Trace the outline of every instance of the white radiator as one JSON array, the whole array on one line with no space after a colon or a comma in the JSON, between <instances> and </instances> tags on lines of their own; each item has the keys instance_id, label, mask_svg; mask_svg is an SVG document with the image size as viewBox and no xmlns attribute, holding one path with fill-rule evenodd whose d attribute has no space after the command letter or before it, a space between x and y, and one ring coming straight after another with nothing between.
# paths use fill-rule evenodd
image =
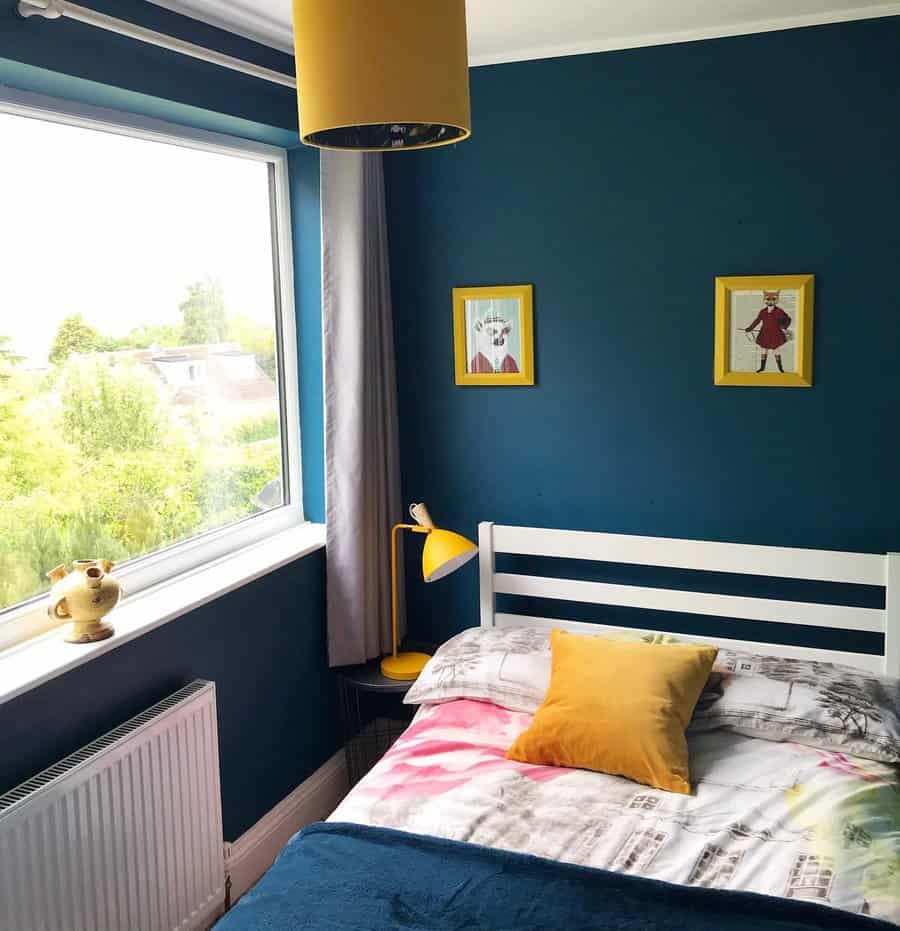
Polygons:
<instances>
[{"instance_id":1,"label":"white radiator","mask_svg":"<svg viewBox=\"0 0 900 931\"><path fill-rule=\"evenodd\" d=\"M0 931L169 931L209 925L224 901L224 873L215 695L215 683L198 680L0 797Z\"/></svg>"}]
</instances>

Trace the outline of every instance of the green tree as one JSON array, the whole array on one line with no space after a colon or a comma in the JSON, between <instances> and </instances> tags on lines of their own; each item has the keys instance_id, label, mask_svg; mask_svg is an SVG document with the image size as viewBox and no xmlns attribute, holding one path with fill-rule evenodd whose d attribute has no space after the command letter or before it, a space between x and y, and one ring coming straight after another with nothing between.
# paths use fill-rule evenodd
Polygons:
<instances>
[{"instance_id":1,"label":"green tree","mask_svg":"<svg viewBox=\"0 0 900 931\"><path fill-rule=\"evenodd\" d=\"M31 499L21 499L11 515L0 514L0 607L15 603L47 589L50 585L45 573L61 563L69 564L75 559L99 555L117 562L130 554L105 524L101 513L88 502L85 506L71 500L62 508L56 507L44 498L38 497Z\"/></svg>"},{"instance_id":2,"label":"green tree","mask_svg":"<svg viewBox=\"0 0 900 931\"><path fill-rule=\"evenodd\" d=\"M96 351L101 348L102 341L99 332L84 320L82 315L78 313L67 316L61 321L49 353L49 361L53 364L63 364L73 352L83 353Z\"/></svg>"},{"instance_id":3,"label":"green tree","mask_svg":"<svg viewBox=\"0 0 900 931\"><path fill-rule=\"evenodd\" d=\"M140 365L129 360L112 365L105 359L71 359L65 367L62 386L62 426L65 437L87 456L95 457L105 450L135 450L153 447L169 440L169 427L166 412L161 406L153 376Z\"/></svg>"},{"instance_id":4,"label":"green tree","mask_svg":"<svg viewBox=\"0 0 900 931\"><path fill-rule=\"evenodd\" d=\"M213 279L203 281L188 286L188 298L178 306L182 314L182 328L180 341L182 345L202 344L223 342L227 336L224 292L220 283Z\"/></svg>"},{"instance_id":5,"label":"green tree","mask_svg":"<svg viewBox=\"0 0 900 931\"><path fill-rule=\"evenodd\" d=\"M274 411L267 415L245 418L237 423L225 433L224 442L231 444L247 444L275 438L280 435L280 416Z\"/></svg>"},{"instance_id":6,"label":"green tree","mask_svg":"<svg viewBox=\"0 0 900 931\"><path fill-rule=\"evenodd\" d=\"M206 527L220 526L231 520L241 519L257 510L254 500L268 482L281 476L281 450L277 438L248 445L214 450L214 455L209 455L198 489L198 493L206 520Z\"/></svg>"},{"instance_id":7,"label":"green tree","mask_svg":"<svg viewBox=\"0 0 900 931\"><path fill-rule=\"evenodd\" d=\"M44 380L36 374L14 370L9 378L0 380L0 507L4 507L12 498L30 493L36 489L45 488L67 469L65 446L55 432L47 427L52 414L43 411L40 419L33 413L32 402L36 394L45 387Z\"/></svg>"},{"instance_id":8,"label":"green tree","mask_svg":"<svg viewBox=\"0 0 900 931\"><path fill-rule=\"evenodd\" d=\"M22 360L22 357L15 353L9 346L11 341L9 337L0 335L0 379L7 380L11 377L12 371L17 364Z\"/></svg>"},{"instance_id":9,"label":"green tree","mask_svg":"<svg viewBox=\"0 0 900 931\"><path fill-rule=\"evenodd\" d=\"M182 540L203 529L203 518L198 501L198 484L202 477L194 453L177 431L173 431L159 447L139 449L108 450L84 466L82 492L85 498L93 500L102 513L103 526L126 550L129 556L136 556Z\"/></svg>"},{"instance_id":10,"label":"green tree","mask_svg":"<svg viewBox=\"0 0 900 931\"><path fill-rule=\"evenodd\" d=\"M101 336L98 345L99 351L111 351L177 347L180 343L182 331L180 325L162 324L146 324L133 328L126 336L112 337Z\"/></svg>"},{"instance_id":11,"label":"green tree","mask_svg":"<svg viewBox=\"0 0 900 931\"><path fill-rule=\"evenodd\" d=\"M248 315L238 313L229 315L227 337L229 341L237 342L243 350L254 354L257 363L273 381L276 377L275 336L274 327L268 327L261 324Z\"/></svg>"},{"instance_id":12,"label":"green tree","mask_svg":"<svg viewBox=\"0 0 900 931\"><path fill-rule=\"evenodd\" d=\"M113 339L97 332L77 314L65 320L54 342L56 364L48 375L21 369L7 339L0 339L0 425L0 609L47 590L46 572L57 564L83 557L107 557L116 561L144 554L256 512L255 498L268 482L282 475L278 414L249 418L225 429L198 409L187 412L169 407L154 372L134 359L80 353L178 343L185 338L184 327L147 326ZM274 356L274 335L249 318L240 318L226 336L223 289L209 282L192 287L182 322L205 327L204 339L236 339L259 358L270 348Z\"/></svg>"},{"instance_id":13,"label":"green tree","mask_svg":"<svg viewBox=\"0 0 900 931\"><path fill-rule=\"evenodd\" d=\"M166 324L145 324L131 330L129 334L121 339L122 348L145 349L156 347L167 348L179 345L181 337L181 328L176 325Z\"/></svg>"},{"instance_id":14,"label":"green tree","mask_svg":"<svg viewBox=\"0 0 900 931\"><path fill-rule=\"evenodd\" d=\"M25 451L27 426L25 422L27 416L24 407L24 396L11 381L12 375L7 375L0 383L0 494L4 499L15 493L27 478L22 461L22 455Z\"/></svg>"}]
</instances>

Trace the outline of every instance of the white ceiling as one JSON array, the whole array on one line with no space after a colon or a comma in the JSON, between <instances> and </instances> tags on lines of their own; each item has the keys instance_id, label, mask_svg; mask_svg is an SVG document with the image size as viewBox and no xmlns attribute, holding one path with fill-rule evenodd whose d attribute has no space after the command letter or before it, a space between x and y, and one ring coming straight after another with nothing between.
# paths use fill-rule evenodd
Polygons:
<instances>
[{"instance_id":1,"label":"white ceiling","mask_svg":"<svg viewBox=\"0 0 900 931\"><path fill-rule=\"evenodd\" d=\"M900 14L900 0L885 3L862 0L467 0L470 63L477 65L753 33L802 26ZM291 52L291 0L150 0L158 4L283 50Z\"/></svg>"}]
</instances>

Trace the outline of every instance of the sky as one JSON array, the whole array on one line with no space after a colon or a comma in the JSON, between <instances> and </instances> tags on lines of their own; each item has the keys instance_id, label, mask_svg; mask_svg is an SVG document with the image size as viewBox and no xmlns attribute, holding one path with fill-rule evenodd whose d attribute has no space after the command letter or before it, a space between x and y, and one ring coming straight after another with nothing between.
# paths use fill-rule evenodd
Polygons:
<instances>
[{"instance_id":1,"label":"sky","mask_svg":"<svg viewBox=\"0 0 900 931\"><path fill-rule=\"evenodd\" d=\"M120 336L143 324L177 323L188 285L210 276L223 283L227 311L244 313L269 326L275 325L267 164L263 162L0 113L0 336L11 337L12 347L32 365L43 365L61 318L77 312L105 335Z\"/></svg>"}]
</instances>

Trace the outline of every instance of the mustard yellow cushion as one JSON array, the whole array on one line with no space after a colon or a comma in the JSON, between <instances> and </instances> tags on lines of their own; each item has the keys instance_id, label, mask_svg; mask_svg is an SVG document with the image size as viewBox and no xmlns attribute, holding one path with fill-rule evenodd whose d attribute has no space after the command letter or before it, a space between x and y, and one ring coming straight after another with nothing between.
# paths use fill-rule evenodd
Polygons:
<instances>
[{"instance_id":1,"label":"mustard yellow cushion","mask_svg":"<svg viewBox=\"0 0 900 931\"><path fill-rule=\"evenodd\" d=\"M717 648L687 644L656 644L620 641L593 636L579 636L555 629L551 635L552 665L550 687L529 728L518 737L507 753L507 758L522 762L581 768L627 777L641 783L681 794L691 794L687 744L684 733L717 654Z\"/></svg>"}]
</instances>

